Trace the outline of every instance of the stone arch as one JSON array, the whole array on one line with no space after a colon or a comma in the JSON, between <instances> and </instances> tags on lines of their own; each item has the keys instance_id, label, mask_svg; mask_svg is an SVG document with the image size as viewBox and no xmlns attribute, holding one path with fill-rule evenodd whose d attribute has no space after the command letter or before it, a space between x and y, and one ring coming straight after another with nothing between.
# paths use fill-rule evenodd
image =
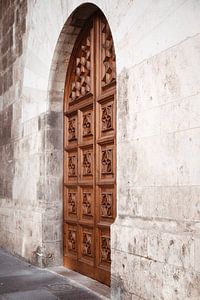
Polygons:
<instances>
[{"instance_id":1,"label":"stone arch","mask_svg":"<svg viewBox=\"0 0 200 300\"><path fill-rule=\"evenodd\" d=\"M91 15L97 11L99 11L105 15L103 11L96 4L90 3L84 3L77 7L71 14L67 19L61 31L55 48L50 71L48 90L48 96L49 110L56 111L62 111L63 108L62 103L64 95L64 87L66 75L67 70L72 51L77 37L84 25L87 20Z\"/></svg>"},{"instance_id":2,"label":"stone arch","mask_svg":"<svg viewBox=\"0 0 200 300\"><path fill-rule=\"evenodd\" d=\"M68 66L74 45L79 34L85 23L90 16L97 11L99 11L105 15L99 7L91 3L86 3L80 5L73 11L64 24L57 41L52 60L49 76L47 95L47 110L45 114L42 114L41 121L41 126L44 126L45 133L44 140L44 153L45 167L44 192L46 196L46 202L48 202L45 212L45 220L51 220L52 227L59 229L62 233L63 217L63 193L62 189L63 181L63 106L65 82ZM60 241L57 245L48 243L43 243L43 248L44 256L47 257L43 265L55 265L62 264L63 254L62 249L63 241L63 237L60 235ZM49 229L44 226L43 236L45 236ZM56 216L56 219L52 219L52 215ZM55 229L56 234L60 234Z\"/></svg>"}]
</instances>

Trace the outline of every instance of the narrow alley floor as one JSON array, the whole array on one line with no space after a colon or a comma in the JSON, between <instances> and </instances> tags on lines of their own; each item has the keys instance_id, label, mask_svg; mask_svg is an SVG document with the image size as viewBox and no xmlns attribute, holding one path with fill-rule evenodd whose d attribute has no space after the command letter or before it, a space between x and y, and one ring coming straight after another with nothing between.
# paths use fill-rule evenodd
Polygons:
<instances>
[{"instance_id":1,"label":"narrow alley floor","mask_svg":"<svg viewBox=\"0 0 200 300\"><path fill-rule=\"evenodd\" d=\"M58 272L57 274L52 267L50 270L46 269L42 269L35 267L20 259L15 257L8 253L0 249L0 300L66 300L88 300L109 299L105 295L105 291L108 295L109 288L93 280L72 271L70 271L62 267L57 268ZM82 284L77 282L75 278L81 278ZM58 273L66 275L67 277L59 275ZM104 290L104 295L100 292Z\"/></svg>"}]
</instances>

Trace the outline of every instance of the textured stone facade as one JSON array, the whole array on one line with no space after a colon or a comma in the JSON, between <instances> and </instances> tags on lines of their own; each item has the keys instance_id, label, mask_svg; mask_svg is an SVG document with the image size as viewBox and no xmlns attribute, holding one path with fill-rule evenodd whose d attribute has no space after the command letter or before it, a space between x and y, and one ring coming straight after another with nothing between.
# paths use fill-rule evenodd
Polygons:
<instances>
[{"instance_id":1,"label":"textured stone facade","mask_svg":"<svg viewBox=\"0 0 200 300\"><path fill-rule=\"evenodd\" d=\"M199 233L200 219L200 117L200 78L199 74L200 54L200 1L196 0L156 1L140 0L108 1L97 0L92 2L100 8L107 18L112 31L116 51L118 87L117 106L117 217L112 229L112 299L170 299L200 299L200 237ZM40 266L62 264L62 221L63 135L62 120L64 85L65 77L70 56L76 37L88 16L92 13L94 8L90 6L80 7L76 14L70 17L72 12L85 1L78 0L68 1L49 1L45 0L29 1L8 1L0 0L0 7L0 136L0 246L20 255Z\"/></svg>"},{"instance_id":2,"label":"textured stone facade","mask_svg":"<svg viewBox=\"0 0 200 300\"><path fill-rule=\"evenodd\" d=\"M18 208L18 198L16 202L14 190L14 178L17 173L18 165L17 149L22 142L23 133L22 132L21 111L22 103L21 96L23 77L23 66L24 58L22 54L26 39L26 24L27 4L27 0L19 1L6 1L2 0L0 3L0 171L0 212L1 210L0 217L0 245L12 250L19 252L18 237L18 232L22 229L20 223L22 223Z\"/></svg>"}]
</instances>

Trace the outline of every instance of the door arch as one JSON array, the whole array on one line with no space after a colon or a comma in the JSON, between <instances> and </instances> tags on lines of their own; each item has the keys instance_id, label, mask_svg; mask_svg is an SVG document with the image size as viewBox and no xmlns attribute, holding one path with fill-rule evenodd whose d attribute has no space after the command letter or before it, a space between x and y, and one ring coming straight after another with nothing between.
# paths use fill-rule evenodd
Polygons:
<instances>
[{"instance_id":1,"label":"door arch","mask_svg":"<svg viewBox=\"0 0 200 300\"><path fill-rule=\"evenodd\" d=\"M116 76L115 55L112 35L108 24L104 16L100 13L95 13L87 22L77 39L71 57L66 78L64 103L64 194L64 266L74 270L109 285L110 281L111 250L110 245L110 226L114 221L116 214Z\"/></svg>"}]
</instances>

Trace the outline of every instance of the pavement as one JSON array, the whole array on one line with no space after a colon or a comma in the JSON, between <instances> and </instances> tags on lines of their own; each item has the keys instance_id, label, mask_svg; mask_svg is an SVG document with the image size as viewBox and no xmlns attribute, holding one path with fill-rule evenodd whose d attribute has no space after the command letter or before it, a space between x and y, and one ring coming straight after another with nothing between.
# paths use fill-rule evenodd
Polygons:
<instances>
[{"instance_id":1,"label":"pavement","mask_svg":"<svg viewBox=\"0 0 200 300\"><path fill-rule=\"evenodd\" d=\"M88 284L94 287L94 290L87 288L87 284L83 286L70 278L70 273L76 274L80 277L81 275L75 272L69 270L66 272L69 276L63 276L51 270L38 268L0 249L0 300L71 300L89 300L108 299L108 298L94 291L99 289L99 285L101 285L100 289L105 290L109 288L102 285L93 280L86 278L88 277L83 276L84 280L88 282L91 280L92 284Z\"/></svg>"}]
</instances>

